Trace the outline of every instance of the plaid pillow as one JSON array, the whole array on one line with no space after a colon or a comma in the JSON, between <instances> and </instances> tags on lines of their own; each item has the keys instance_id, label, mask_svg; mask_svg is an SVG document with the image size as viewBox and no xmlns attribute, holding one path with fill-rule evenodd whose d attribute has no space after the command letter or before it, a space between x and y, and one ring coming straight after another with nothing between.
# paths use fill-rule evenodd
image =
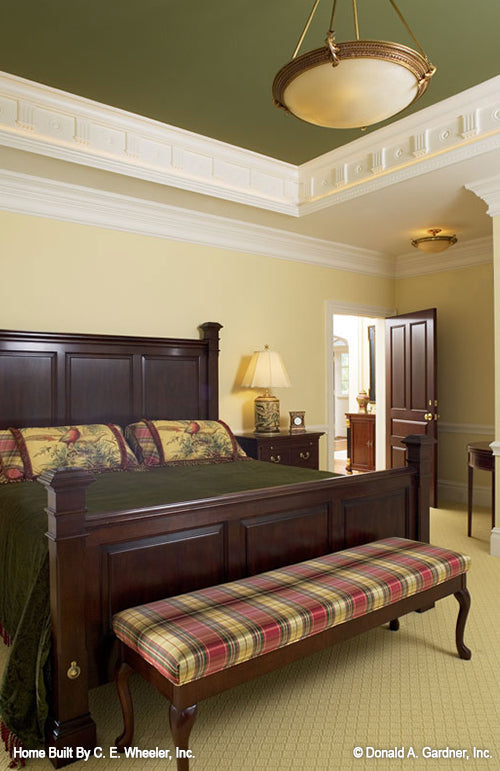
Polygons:
<instances>
[{"instance_id":1,"label":"plaid pillow","mask_svg":"<svg viewBox=\"0 0 500 771\"><path fill-rule=\"evenodd\" d=\"M247 457L236 441L229 427L221 421L199 420L179 420L173 421L144 419L125 428L125 435L138 459L147 466L178 464L219 463L232 461Z\"/></svg>"},{"instance_id":2,"label":"plaid pillow","mask_svg":"<svg viewBox=\"0 0 500 771\"><path fill-rule=\"evenodd\" d=\"M13 434L9 428L5 430L0 430L0 484L4 484L12 482L23 481L25 478L23 461Z\"/></svg>"},{"instance_id":3,"label":"plaid pillow","mask_svg":"<svg viewBox=\"0 0 500 771\"><path fill-rule=\"evenodd\" d=\"M12 429L24 466L24 471L26 479L32 479L38 476L46 469L65 467L80 467L94 471L122 470L137 467L137 460L126 443L120 427L113 424L91 424L89 425L45 427L34 428Z\"/></svg>"}]
</instances>

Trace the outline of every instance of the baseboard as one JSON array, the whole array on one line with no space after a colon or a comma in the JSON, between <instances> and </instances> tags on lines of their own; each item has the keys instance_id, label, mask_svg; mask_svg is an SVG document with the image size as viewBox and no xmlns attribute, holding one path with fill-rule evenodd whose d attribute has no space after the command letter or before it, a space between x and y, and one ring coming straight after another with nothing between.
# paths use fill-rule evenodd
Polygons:
<instances>
[{"instance_id":1,"label":"baseboard","mask_svg":"<svg viewBox=\"0 0 500 771\"><path fill-rule=\"evenodd\" d=\"M467 503L467 484L448 480L440 479L438 482L438 499L446 501L462 503ZM491 507L491 487L487 486L482 486L474 484L474 504L478 506Z\"/></svg>"}]
</instances>

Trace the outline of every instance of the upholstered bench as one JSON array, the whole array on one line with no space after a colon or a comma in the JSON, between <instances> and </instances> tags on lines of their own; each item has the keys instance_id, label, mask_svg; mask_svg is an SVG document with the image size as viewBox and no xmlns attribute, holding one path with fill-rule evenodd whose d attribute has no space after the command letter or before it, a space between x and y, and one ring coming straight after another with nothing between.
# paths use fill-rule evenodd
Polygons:
<instances>
[{"instance_id":1,"label":"upholstered bench","mask_svg":"<svg viewBox=\"0 0 500 771\"><path fill-rule=\"evenodd\" d=\"M131 744L133 736L133 708L128 686L128 677L134 669L170 700L170 723L177 754L177 771L186 771L189 767L188 739L194 720L198 701L344 639L386 622L395 630L399 627L399 617L411 611L430 607L437 600L453 593L460 604L456 630L456 643L459 656L467 660L472 655L462 640L470 602L465 575L469 565L468 557L440 547L399 538L389 538L320 557L276 570L129 609L114 615L113 628L121 642L116 681L124 718L124 731L115 743L120 751Z\"/></svg>"}]
</instances>

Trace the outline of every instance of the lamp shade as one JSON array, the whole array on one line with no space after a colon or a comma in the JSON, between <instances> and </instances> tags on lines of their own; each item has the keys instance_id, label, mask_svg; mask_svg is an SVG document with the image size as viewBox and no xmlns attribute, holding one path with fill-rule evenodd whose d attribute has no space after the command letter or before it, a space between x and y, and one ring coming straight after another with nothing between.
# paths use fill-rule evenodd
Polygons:
<instances>
[{"instance_id":1,"label":"lamp shade","mask_svg":"<svg viewBox=\"0 0 500 771\"><path fill-rule=\"evenodd\" d=\"M290 387L291 383L280 354L276 351L272 351L266 346L265 350L254 352L241 384L245 387L269 388L278 387Z\"/></svg>"}]
</instances>

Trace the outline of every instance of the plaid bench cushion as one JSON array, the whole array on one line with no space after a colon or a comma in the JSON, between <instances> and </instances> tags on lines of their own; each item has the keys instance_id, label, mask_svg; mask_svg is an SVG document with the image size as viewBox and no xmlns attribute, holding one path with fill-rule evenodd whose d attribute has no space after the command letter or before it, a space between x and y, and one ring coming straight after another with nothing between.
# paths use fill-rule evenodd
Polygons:
<instances>
[{"instance_id":1,"label":"plaid bench cushion","mask_svg":"<svg viewBox=\"0 0 500 771\"><path fill-rule=\"evenodd\" d=\"M176 685L182 685L303 639L426 590L467 571L470 557L440 547L400 538L389 538L239 580L125 610L114 616L113 625L116 636Z\"/></svg>"}]
</instances>

